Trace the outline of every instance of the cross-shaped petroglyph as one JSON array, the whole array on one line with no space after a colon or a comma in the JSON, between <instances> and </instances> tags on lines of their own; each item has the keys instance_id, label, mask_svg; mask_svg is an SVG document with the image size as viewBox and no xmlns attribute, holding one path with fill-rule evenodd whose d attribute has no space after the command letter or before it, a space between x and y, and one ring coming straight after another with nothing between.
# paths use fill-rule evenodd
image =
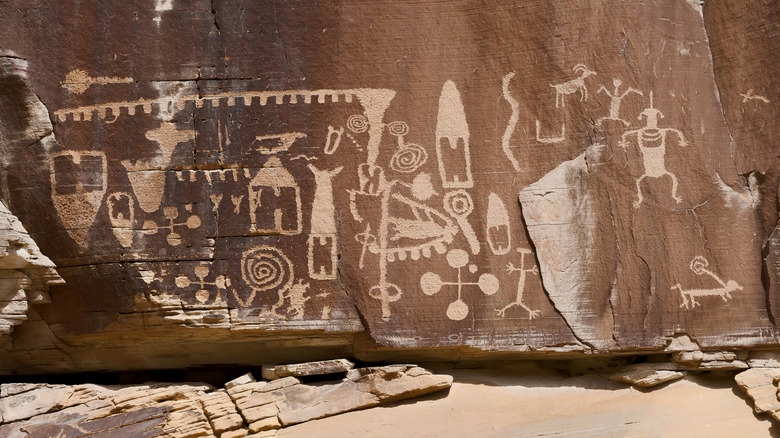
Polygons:
<instances>
[{"instance_id":1,"label":"cross-shaped petroglyph","mask_svg":"<svg viewBox=\"0 0 780 438\"><path fill-rule=\"evenodd\" d=\"M166 219L169 223L166 225L159 225L153 220L146 220L143 225L143 229L146 234L152 235L163 229L169 230L167 241L169 245L174 246L180 245L182 241L182 236L175 231L175 227L185 226L190 229L195 229L201 226L201 220L199 216L191 214L184 222L175 222L179 215L179 209L175 206L168 206L163 208L163 213ZM185 210L192 213L192 204L185 204Z\"/></svg>"},{"instance_id":2,"label":"cross-shaped petroglyph","mask_svg":"<svg viewBox=\"0 0 780 438\"><path fill-rule=\"evenodd\" d=\"M195 284L199 287L195 294L195 298L201 303L205 303L209 300L211 293L206 288L206 286L214 286L218 290L214 299L214 303L222 302L221 292L231 286L231 282L228 276L222 275L218 275L213 282L208 282L204 280L211 273L210 263L203 262L195 267L193 271L197 280L193 281L188 275L180 274L175 277L175 283L177 287L183 289Z\"/></svg>"},{"instance_id":3,"label":"cross-shaped petroglyph","mask_svg":"<svg viewBox=\"0 0 780 438\"><path fill-rule=\"evenodd\" d=\"M573 68L573 72L581 74L576 78L560 84L550 84L556 91L556 108L565 107L565 95L572 94L578 91L580 92L580 101L587 100L588 94L584 81L588 76L597 75L597 73L589 69L583 64L578 64Z\"/></svg>"},{"instance_id":4,"label":"cross-shaped petroglyph","mask_svg":"<svg viewBox=\"0 0 780 438\"><path fill-rule=\"evenodd\" d=\"M611 99L610 101L609 116L598 119L596 124L600 127L602 120L614 120L621 121L625 126L629 126L630 122L620 118L619 114L622 101L628 94L633 93L643 96L643 92L630 87L621 94L619 90L622 83L621 79L613 78L614 92L610 92L607 88L602 85L597 92L598 93L604 92Z\"/></svg>"},{"instance_id":5,"label":"cross-shaped petroglyph","mask_svg":"<svg viewBox=\"0 0 780 438\"><path fill-rule=\"evenodd\" d=\"M464 286L478 286L481 291L487 295L492 295L496 293L500 286L498 278L494 275L489 273L484 273L480 275L477 282L463 282L462 268L469 264L469 256L467 252L461 249L453 249L448 252L446 256L447 261L450 267L457 269L457 280L453 282L443 281L439 274L432 272L428 272L422 275L420 279L420 284L421 288L425 294L430 296L439 292L443 286L457 286L457 299L449 304L446 314L449 319L457 321L464 319L468 315L469 311L468 305L462 300L462 290ZM476 272L476 265L471 265L469 271Z\"/></svg>"},{"instance_id":6,"label":"cross-shaped petroglyph","mask_svg":"<svg viewBox=\"0 0 780 438\"><path fill-rule=\"evenodd\" d=\"M731 297L731 292L744 289L736 281L730 280L726 283L715 273L707 268L709 263L703 256L696 256L691 260L690 269L697 275L707 275L714 279L722 287L710 289L698 289L684 290L679 283L672 286L672 290L677 289L683 298L683 302L679 307L689 309L701 305L695 299L695 297L710 296L720 296L726 303Z\"/></svg>"},{"instance_id":7,"label":"cross-shaped petroglyph","mask_svg":"<svg viewBox=\"0 0 780 438\"><path fill-rule=\"evenodd\" d=\"M639 129L625 132L621 138L620 145L625 151L629 146L629 138L635 136L640 151L643 158L644 172L636 181L636 186L638 199L633 202L634 208L638 208L643 202L641 183L644 178L659 178L668 175L672 181L672 198L678 203L682 202L682 198L677 195L678 182L677 177L666 169L665 159L667 134L671 132L678 136L681 146L686 147L687 143L682 132L673 128L658 128L658 118L664 117L661 112L653 107L653 93L650 92L650 107L646 109L639 115L638 119L646 118L646 126Z\"/></svg>"},{"instance_id":8,"label":"cross-shaped petroglyph","mask_svg":"<svg viewBox=\"0 0 780 438\"><path fill-rule=\"evenodd\" d=\"M524 303L523 300L524 290L528 273L538 275L539 273L538 267L534 264L532 268L526 268L525 259L526 255L532 255L533 254L531 250L526 248L518 248L517 250L521 255L520 267L515 267L511 262L506 265L507 273L520 272L520 277L518 282L516 299L512 302L500 309L496 309L497 315L501 317L505 317L506 311L511 308L517 306L521 307L528 312L528 320L538 318L541 310L533 310Z\"/></svg>"}]
</instances>

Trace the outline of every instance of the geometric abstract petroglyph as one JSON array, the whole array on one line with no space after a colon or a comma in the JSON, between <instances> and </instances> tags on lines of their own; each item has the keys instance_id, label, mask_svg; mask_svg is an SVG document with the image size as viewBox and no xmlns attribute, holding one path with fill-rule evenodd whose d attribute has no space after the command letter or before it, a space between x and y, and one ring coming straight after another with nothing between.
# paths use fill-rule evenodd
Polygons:
<instances>
[{"instance_id":1,"label":"geometric abstract petroglyph","mask_svg":"<svg viewBox=\"0 0 780 438\"><path fill-rule=\"evenodd\" d=\"M457 290L457 297L453 302L449 304L446 314L449 319L456 321L462 320L468 316L469 312L469 308L462 298L463 286L477 286L486 295L493 295L498 291L500 286L498 278L494 275L489 273L484 273L480 275L477 282L464 282L463 277L462 268L466 267L469 263L469 256L466 251L459 249L453 249L447 253L446 258L449 266L457 270L457 281L444 281L439 274L432 272L428 272L422 275L420 279L420 286L423 292L427 295L433 295L437 293L445 286L456 286ZM469 271L474 272L473 267Z\"/></svg>"}]
</instances>

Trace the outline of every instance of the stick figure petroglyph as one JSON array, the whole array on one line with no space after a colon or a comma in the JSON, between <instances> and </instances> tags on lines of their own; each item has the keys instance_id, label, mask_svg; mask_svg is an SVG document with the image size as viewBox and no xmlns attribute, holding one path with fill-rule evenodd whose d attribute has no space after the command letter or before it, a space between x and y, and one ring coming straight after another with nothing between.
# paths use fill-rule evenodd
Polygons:
<instances>
[{"instance_id":1,"label":"stick figure petroglyph","mask_svg":"<svg viewBox=\"0 0 780 438\"><path fill-rule=\"evenodd\" d=\"M708 261L702 256L696 256L691 260L690 268L694 273L700 276L706 274L715 280L722 287L711 289L698 289L684 290L679 283L672 286L672 290L677 289L683 298L683 302L679 307L689 309L701 305L695 299L695 297L710 296L720 296L726 303L731 297L731 292L744 289L736 281L730 280L726 283L716 274L708 269Z\"/></svg>"},{"instance_id":2,"label":"stick figure petroglyph","mask_svg":"<svg viewBox=\"0 0 780 438\"><path fill-rule=\"evenodd\" d=\"M532 255L532 250L525 248L518 248L517 250L521 255L520 267L515 267L511 262L506 265L507 273L520 272L520 277L518 282L516 299L512 302L500 309L496 309L497 315L504 318L506 311L511 308L517 306L521 307L527 311L529 320L537 318L540 314L540 310L533 310L523 302L523 298L525 285L528 273L538 275L539 273L538 267L534 264L533 268L529 269L525 267L525 255Z\"/></svg>"},{"instance_id":3,"label":"stick figure petroglyph","mask_svg":"<svg viewBox=\"0 0 780 438\"><path fill-rule=\"evenodd\" d=\"M672 181L672 198L678 203L682 202L682 198L677 195L678 182L677 177L666 169L665 158L667 133L677 134L681 146L686 147L687 143L682 132L673 128L658 128L658 117L664 117L660 110L653 108L653 93L650 92L650 107L646 109L639 115L638 119L646 118L646 126L640 129L624 132L619 145L625 150L629 146L629 137L635 137L640 151L643 158L644 172L636 181L636 186L638 198L633 204L634 208L638 208L643 203L643 196L641 186L642 180L647 177L654 178L669 176Z\"/></svg>"},{"instance_id":4,"label":"stick figure petroglyph","mask_svg":"<svg viewBox=\"0 0 780 438\"><path fill-rule=\"evenodd\" d=\"M462 299L462 292L463 286L478 286L481 291L487 295L492 295L497 292L500 286L498 278L489 273L485 273L481 274L476 283L472 282L464 282L462 276L462 268L469 264L469 256L467 252L461 249L453 249L447 253L446 258L449 266L458 270L457 281L453 282L444 282L439 274L432 272L428 272L422 275L420 279L420 284L421 288L425 294L430 296L439 292L443 286L457 286L457 299L449 304L446 314L449 319L459 321L463 319L468 315L469 311L468 305Z\"/></svg>"},{"instance_id":5,"label":"stick figure petroglyph","mask_svg":"<svg viewBox=\"0 0 780 438\"><path fill-rule=\"evenodd\" d=\"M602 85L597 92L598 93L604 92L608 96L611 98L610 103L609 116L600 118L596 121L597 126L600 126L602 120L617 120L623 122L624 126L629 126L630 122L620 118L619 114L622 101L628 94L635 93L639 95L643 95L643 92L630 87L622 93L618 91L623 82L619 79L613 78L614 92L611 92Z\"/></svg>"},{"instance_id":6,"label":"stick figure petroglyph","mask_svg":"<svg viewBox=\"0 0 780 438\"><path fill-rule=\"evenodd\" d=\"M584 83L584 79L597 73L588 69L584 64L577 64L573 69L574 72L580 74L580 76L569 81L559 84L550 84L556 91L556 108L565 107L565 101L564 96L579 91L580 93L580 101L587 100L588 94Z\"/></svg>"}]
</instances>

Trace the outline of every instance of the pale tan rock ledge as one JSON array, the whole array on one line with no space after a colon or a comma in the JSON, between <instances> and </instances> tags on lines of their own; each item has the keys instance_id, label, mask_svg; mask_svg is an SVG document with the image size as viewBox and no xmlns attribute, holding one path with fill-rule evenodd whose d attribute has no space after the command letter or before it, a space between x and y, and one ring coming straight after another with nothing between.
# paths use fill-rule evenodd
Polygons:
<instances>
[{"instance_id":1,"label":"pale tan rock ledge","mask_svg":"<svg viewBox=\"0 0 780 438\"><path fill-rule=\"evenodd\" d=\"M157 383L131 386L65 385L12 383L0 385L0 436L9 438L42 436L75 437L98 435L117 437L223 437L264 436L280 428L345 412L423 395L449 388L452 383L452 376L433 373L414 365L391 365L347 370L345 378L309 385L292 376L270 381L257 381L250 373L226 383L221 390L203 383ZM311 375L312 365L304 373Z\"/></svg>"},{"instance_id":2,"label":"pale tan rock ledge","mask_svg":"<svg viewBox=\"0 0 780 438\"><path fill-rule=\"evenodd\" d=\"M150 384L121 387L18 384L4 384L0 393L0 406L15 405L11 415L32 417L0 425L0 436L17 437L52 436L88 436L103 433L113 437L196 437L200 436L297 438L302 437L417 437L566 436L589 437L620 436L658 436L671 437L774 436L778 430L768 415L755 416L747 400L738 396L732 372L688 374L679 380L659 386L651 392L637 390L594 373L570 377L543 365L527 363L494 363L495 368L469 369L438 368L439 373L453 376L449 392L438 392L407 402L390 403L379 409L364 409L283 427L279 419L294 403L279 403L281 395L308 395L325 384L305 385L290 377L267 382L256 382L249 376L243 376L218 389L206 384ZM367 374L376 377L402 369L407 376L417 367L391 366ZM303 397L309 406L320 411L332 405L315 398ZM596 364L569 364L572 375ZM345 395L345 385L336 385L336 394ZM338 401L355 399L341 396ZM298 413L306 411L295 404Z\"/></svg>"}]
</instances>

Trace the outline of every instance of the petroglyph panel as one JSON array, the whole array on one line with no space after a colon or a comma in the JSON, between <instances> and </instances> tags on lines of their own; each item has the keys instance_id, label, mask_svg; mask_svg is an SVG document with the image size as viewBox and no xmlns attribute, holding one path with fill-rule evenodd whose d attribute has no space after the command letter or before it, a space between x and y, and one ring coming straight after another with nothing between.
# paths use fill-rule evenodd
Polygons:
<instances>
[{"instance_id":1,"label":"petroglyph panel","mask_svg":"<svg viewBox=\"0 0 780 438\"><path fill-rule=\"evenodd\" d=\"M107 329L133 333L133 341L153 344L165 327L212 329L219 340L238 327L254 336L353 336L359 330L369 334L364 351L398 348L460 348L475 352L581 352L659 349L680 332L705 346L771 344L775 338L777 262L777 156L754 144L774 144L777 94L758 65L745 64L759 73L749 76L724 60L737 55L724 41L703 31L707 8L717 15L730 8L721 0L703 9L688 2L586 4L576 0L517 4L501 1L466 10L458 2L399 4L256 4L173 0L128 7L110 6L99 21L91 9L79 16L63 6L60 16L41 7L36 20L13 20L20 37L0 29L0 39L15 51L0 71L3 108L0 126L4 161L0 194L68 281L40 318L55 323L56 336L75 341ZM65 30L61 45L43 42L31 22L55 22ZM724 65L726 88L717 86L715 68ZM105 26L99 33L83 22Z\"/></svg>"}]
</instances>

